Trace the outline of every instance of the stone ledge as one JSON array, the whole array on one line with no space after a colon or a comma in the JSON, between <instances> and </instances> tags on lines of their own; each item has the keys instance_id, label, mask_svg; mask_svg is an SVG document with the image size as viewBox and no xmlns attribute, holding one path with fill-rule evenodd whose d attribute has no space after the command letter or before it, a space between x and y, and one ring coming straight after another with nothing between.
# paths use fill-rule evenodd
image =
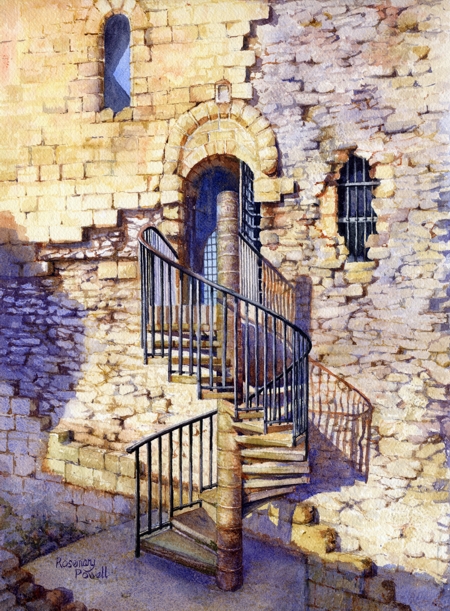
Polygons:
<instances>
[{"instance_id":1,"label":"stone ledge","mask_svg":"<svg viewBox=\"0 0 450 611\"><path fill-rule=\"evenodd\" d=\"M393 581L376 576L376 568L371 559L363 555L335 551L336 541L336 530L313 522L318 520L317 511L313 506L284 499L280 499L261 504L244 520L244 528L253 534L277 540L279 544L298 550L305 556L308 569L308 608L315 610L340 611L345 608L351 611L411 611L409 606L395 602L396 596L395 585ZM252 516L257 518L252 525Z\"/></svg>"}]
</instances>

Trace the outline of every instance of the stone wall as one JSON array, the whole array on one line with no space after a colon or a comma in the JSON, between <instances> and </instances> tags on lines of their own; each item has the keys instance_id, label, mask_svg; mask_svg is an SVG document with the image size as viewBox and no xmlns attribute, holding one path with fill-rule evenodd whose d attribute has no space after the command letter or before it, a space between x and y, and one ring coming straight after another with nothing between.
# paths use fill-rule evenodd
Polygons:
<instances>
[{"instance_id":1,"label":"stone wall","mask_svg":"<svg viewBox=\"0 0 450 611\"><path fill-rule=\"evenodd\" d=\"M244 160L254 170L256 199L262 203L262 253L301 289L302 324L312 335L314 356L363 391L375 407L367 482L344 459L326 436L314 430L311 441L312 485L298 492L297 500L312 499L324 522L339 529L342 551L368 554L379 567L398 567L399 575L416 573L445 584L449 561L448 448L449 335L448 330L448 75L446 64L450 49L444 1L391 0L370 6L360 0L212 1L87 0L8 2L0 6L0 113L4 136L0 145L0 259L2 311L1 466L2 499L13 533L12 505L25 525L53 513L61 523L75 523L83 533L90 530L88 512L98 526L130 515L128 497L113 491L95 492L64 482L60 472L48 473L47 448L50 431L73 431L73 443L123 455L125 446L142 435L212 406L196 399L194 387L167 384L166 363L156 360L144 367L139 346L139 304L136 236L138 228L151 219L182 250L186 214L185 185L202 160L228 155ZM372 203L378 216L377 234L370 237L369 262L349 263L347 248L337 230L337 177L351 152L366 159L380 183ZM102 107L103 29L106 18L117 11L128 15L131 25L131 106L117 115ZM53 507L41 503L46 495L56 502Z\"/></svg>"},{"instance_id":2,"label":"stone wall","mask_svg":"<svg viewBox=\"0 0 450 611\"><path fill-rule=\"evenodd\" d=\"M269 22L255 25L248 43L258 58L250 73L259 108L274 128L281 156L281 173L296 180L299 193L284 197L284 205L265 205L264 214L263 251L290 279L311 278L312 285L310 329L315 357L364 391L375 407L368 481L352 471L326 437L315 435L311 439L312 485L298 494L298 499L309 499L318 507L323 520L339 528L343 549L368 553L378 566L392 566L446 580L448 561L448 377L448 291L448 135L446 130L448 75L444 75L449 43L444 6L403 0L369 6L363 2L272 2ZM337 177L350 152L367 159L380 183L372 203L378 216L377 233L370 238L369 263L349 263L343 239L337 234Z\"/></svg>"}]
</instances>

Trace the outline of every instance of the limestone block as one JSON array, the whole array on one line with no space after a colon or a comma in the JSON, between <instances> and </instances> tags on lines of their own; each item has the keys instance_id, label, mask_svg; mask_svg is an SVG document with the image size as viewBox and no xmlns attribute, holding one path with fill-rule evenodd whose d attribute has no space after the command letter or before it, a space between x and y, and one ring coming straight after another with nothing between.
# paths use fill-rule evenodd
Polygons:
<instances>
[{"instance_id":1,"label":"limestone block","mask_svg":"<svg viewBox=\"0 0 450 611\"><path fill-rule=\"evenodd\" d=\"M50 226L49 230L50 232L50 241L58 243L69 242L80 242L82 239L82 228L57 225L58 226Z\"/></svg>"},{"instance_id":2,"label":"limestone block","mask_svg":"<svg viewBox=\"0 0 450 611\"><path fill-rule=\"evenodd\" d=\"M28 263L24 265L23 272L23 277L32 277L47 276L52 275L53 271L53 264L50 262L41 261L43 262Z\"/></svg>"},{"instance_id":3,"label":"limestone block","mask_svg":"<svg viewBox=\"0 0 450 611\"><path fill-rule=\"evenodd\" d=\"M17 568L19 565L19 559L12 553L0 547L0 575Z\"/></svg>"},{"instance_id":4,"label":"limestone block","mask_svg":"<svg viewBox=\"0 0 450 611\"><path fill-rule=\"evenodd\" d=\"M197 40L199 34L197 25L191 25L189 26L173 26L172 30L173 43L188 43Z\"/></svg>"},{"instance_id":5,"label":"limestone block","mask_svg":"<svg viewBox=\"0 0 450 611\"><path fill-rule=\"evenodd\" d=\"M161 194L158 192L149 192L145 193L141 193L139 196L139 208L155 208L159 206L160 202Z\"/></svg>"},{"instance_id":6,"label":"limestone block","mask_svg":"<svg viewBox=\"0 0 450 611\"><path fill-rule=\"evenodd\" d=\"M123 454L119 452L107 452L105 455L105 466L106 470L110 471L116 474L120 474L120 458Z\"/></svg>"},{"instance_id":7,"label":"limestone block","mask_svg":"<svg viewBox=\"0 0 450 611\"><path fill-rule=\"evenodd\" d=\"M129 279L137 277L137 267L136 263L129 261L123 261L118 263L118 279Z\"/></svg>"},{"instance_id":8,"label":"limestone block","mask_svg":"<svg viewBox=\"0 0 450 611\"><path fill-rule=\"evenodd\" d=\"M251 83L241 82L237 82L239 83L234 82L231 87L232 97L238 99L246 99L250 100L253 96L253 87Z\"/></svg>"},{"instance_id":9,"label":"limestone block","mask_svg":"<svg viewBox=\"0 0 450 611\"><path fill-rule=\"evenodd\" d=\"M117 479L117 485L116 489L118 493L123 494L127 496L134 496L135 492L135 482L134 478L127 477L123 476L119 476Z\"/></svg>"},{"instance_id":10,"label":"limestone block","mask_svg":"<svg viewBox=\"0 0 450 611\"><path fill-rule=\"evenodd\" d=\"M117 278L118 274L118 267L117 262L113 261L103 261L99 263L98 270L98 279L106 279Z\"/></svg>"},{"instance_id":11,"label":"limestone block","mask_svg":"<svg viewBox=\"0 0 450 611\"><path fill-rule=\"evenodd\" d=\"M45 146L32 147L32 165L52 165L55 161L55 152L53 147Z\"/></svg>"},{"instance_id":12,"label":"limestone block","mask_svg":"<svg viewBox=\"0 0 450 611\"><path fill-rule=\"evenodd\" d=\"M35 414L37 410L37 406L34 400L28 398L12 397L11 400L11 412L16 415L31 416Z\"/></svg>"},{"instance_id":13,"label":"limestone block","mask_svg":"<svg viewBox=\"0 0 450 611\"><path fill-rule=\"evenodd\" d=\"M96 227L115 227L117 224L117 210L94 210L93 220Z\"/></svg>"},{"instance_id":14,"label":"limestone block","mask_svg":"<svg viewBox=\"0 0 450 611\"><path fill-rule=\"evenodd\" d=\"M83 487L93 486L94 482L93 473L93 469L88 468L83 466L76 465L69 462L66 466L66 470L65 474L66 480L69 483Z\"/></svg>"},{"instance_id":15,"label":"limestone block","mask_svg":"<svg viewBox=\"0 0 450 611\"><path fill-rule=\"evenodd\" d=\"M313 552L322 555L334 551L336 544L336 531L332 528L321 525L308 526L292 523L291 541L301 549L308 552Z\"/></svg>"},{"instance_id":16,"label":"limestone block","mask_svg":"<svg viewBox=\"0 0 450 611\"><path fill-rule=\"evenodd\" d=\"M93 472L93 484L94 488L102 491L109 492L115 492L117 488L117 475L107 470L96 470L96 468Z\"/></svg>"},{"instance_id":17,"label":"limestone block","mask_svg":"<svg viewBox=\"0 0 450 611\"><path fill-rule=\"evenodd\" d=\"M121 209L125 208L130 209L138 209L138 193L114 193L114 208L118 208Z\"/></svg>"},{"instance_id":18,"label":"limestone block","mask_svg":"<svg viewBox=\"0 0 450 611\"><path fill-rule=\"evenodd\" d=\"M83 210L106 210L112 208L112 195L108 193L100 193L102 194L83 195L83 199L82 206Z\"/></svg>"},{"instance_id":19,"label":"limestone block","mask_svg":"<svg viewBox=\"0 0 450 611\"><path fill-rule=\"evenodd\" d=\"M79 449L79 462L81 466L87 467L93 469L100 470L100 471L105 469L105 450L100 449L87 446Z\"/></svg>"},{"instance_id":20,"label":"limestone block","mask_svg":"<svg viewBox=\"0 0 450 611\"><path fill-rule=\"evenodd\" d=\"M292 519L292 523L301 525L302 524L308 524L314 521L314 507L309 505L305 505L301 503L296 505Z\"/></svg>"},{"instance_id":21,"label":"limestone block","mask_svg":"<svg viewBox=\"0 0 450 611\"><path fill-rule=\"evenodd\" d=\"M135 461L134 456L123 455L119 457L120 469L120 475L125 476L130 478L134 478L135 474Z\"/></svg>"}]
</instances>

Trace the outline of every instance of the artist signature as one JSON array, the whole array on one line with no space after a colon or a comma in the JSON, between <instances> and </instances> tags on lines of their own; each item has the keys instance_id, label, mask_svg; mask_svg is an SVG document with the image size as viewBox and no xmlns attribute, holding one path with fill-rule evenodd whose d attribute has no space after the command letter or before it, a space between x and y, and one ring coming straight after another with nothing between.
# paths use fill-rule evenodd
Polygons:
<instances>
[{"instance_id":1,"label":"artist signature","mask_svg":"<svg viewBox=\"0 0 450 611\"><path fill-rule=\"evenodd\" d=\"M108 571L108 567L104 565L100 567L96 565L96 558L68 558L56 557L56 569L74 569L75 573L75 579L106 579L111 575Z\"/></svg>"}]
</instances>

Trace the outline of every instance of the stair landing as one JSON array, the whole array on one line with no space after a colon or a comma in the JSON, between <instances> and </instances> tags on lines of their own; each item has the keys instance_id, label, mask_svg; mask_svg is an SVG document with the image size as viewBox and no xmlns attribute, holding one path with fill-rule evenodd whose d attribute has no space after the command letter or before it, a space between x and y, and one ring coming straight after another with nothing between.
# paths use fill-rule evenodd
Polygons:
<instances>
[{"instance_id":1,"label":"stair landing","mask_svg":"<svg viewBox=\"0 0 450 611\"><path fill-rule=\"evenodd\" d=\"M185 536L175 530L169 529L153 535L149 535L141 540L141 549L163 558L170 560L210 575L216 575L216 554L212 550L208 550L205 546L198 543L189 537Z\"/></svg>"}]
</instances>

